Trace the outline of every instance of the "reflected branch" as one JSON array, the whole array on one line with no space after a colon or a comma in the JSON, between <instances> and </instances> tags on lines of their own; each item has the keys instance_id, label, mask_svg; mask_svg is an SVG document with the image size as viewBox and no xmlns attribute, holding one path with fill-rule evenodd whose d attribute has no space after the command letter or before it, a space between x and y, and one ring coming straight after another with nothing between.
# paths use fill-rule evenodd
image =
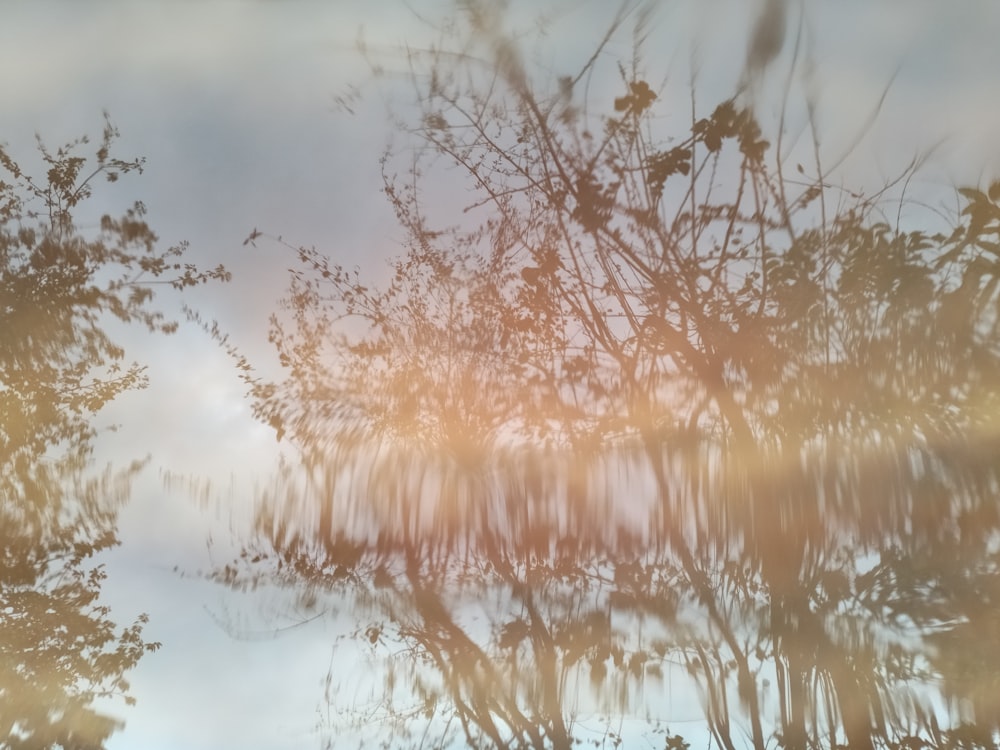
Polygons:
<instances>
[{"instance_id":1,"label":"reflected branch","mask_svg":"<svg viewBox=\"0 0 1000 750\"><path fill-rule=\"evenodd\" d=\"M385 191L407 239L382 286L313 249L284 245L295 257L288 293L268 332L286 371L275 383L256 378L237 351L229 350L247 375L255 414L301 453L302 467L287 466L261 498L257 537L244 555L264 562L227 569L226 582L272 576L289 585L324 585L396 628L394 636L414 658L410 687L419 696L434 672L444 695L471 746L565 747L577 741L571 716L581 704L635 715L659 674L702 696L706 729L722 748L915 747L989 746L999 725L979 686L996 682L970 667L969 633L993 649L993 613L1000 456L1000 319L1000 184L959 190L964 207L950 235L890 226L882 207L921 165L917 159L872 196L835 186L838 165L825 166L812 118L814 177L785 175L786 153L770 164L763 126L737 96L701 115L694 92L688 133L662 133L663 102L644 76L619 66L614 90L577 91L576 78L540 81L492 6L463 2L454 45L489 56L412 52L415 146L383 157ZM435 189L462 178L469 192L466 204L437 206ZM757 77L773 56L765 30L747 60ZM489 607L490 628L475 629L463 618L471 606ZM583 73L598 76L603 54L585 59ZM630 16L622 12L610 22L606 46ZM651 15L639 13L635 37L644 40ZM773 679L776 712L766 712Z\"/></svg>"}]
</instances>

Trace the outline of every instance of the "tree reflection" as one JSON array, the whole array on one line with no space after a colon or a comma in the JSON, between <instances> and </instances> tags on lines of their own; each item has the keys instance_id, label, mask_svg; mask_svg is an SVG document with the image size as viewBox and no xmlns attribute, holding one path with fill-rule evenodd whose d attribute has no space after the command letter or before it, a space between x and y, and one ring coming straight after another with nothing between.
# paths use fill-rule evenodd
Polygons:
<instances>
[{"instance_id":1,"label":"tree reflection","mask_svg":"<svg viewBox=\"0 0 1000 750\"><path fill-rule=\"evenodd\" d=\"M750 111L734 99L691 121L684 139L660 139L657 95L636 67L622 70L616 99L587 98L581 81L601 74L597 53L550 91L536 83L501 19L487 4L463 3L462 54L412 57L421 113L415 131L425 145L401 179L386 160L386 192L409 239L388 284L377 288L312 248L298 248L288 297L270 332L288 376L276 384L247 377L257 414L302 450L306 475L289 470L264 497L254 555L272 561L270 568L230 566L219 574L234 583L249 574L344 589L372 622L357 633L387 653L386 697L391 706L404 673L417 708L396 716L404 727L453 728L472 747L567 747L582 736L574 711L636 712L661 679L697 692L714 741L723 747L991 747L998 724L993 670L980 657L997 651L998 324L1000 185L959 191L964 209L949 235L894 225L886 218L888 188L870 197L831 186L817 148L814 164L787 172ZM465 176L473 195L460 227L439 225L434 168L443 161ZM584 710L576 696L588 681L595 689ZM670 722L670 706L648 712Z\"/></svg>"},{"instance_id":2,"label":"tree reflection","mask_svg":"<svg viewBox=\"0 0 1000 750\"><path fill-rule=\"evenodd\" d=\"M79 155L86 138L53 151L40 144L47 178L37 181L0 147L4 181L0 181L0 623L0 748L100 748L120 723L94 708L96 698L121 695L129 702L126 674L144 654L160 646L142 640L143 615L129 627L119 628L98 598L104 574L91 558L116 543L116 515L141 464L94 474L90 464L95 430L91 417L122 392L142 387L146 378L140 365L123 366L124 351L106 330L112 320L137 324L151 331L171 332L177 327L152 307L152 284L168 284L177 289L228 276L221 267L207 273L180 263L185 247L156 250L157 237L144 220L144 207L138 203L119 218L103 216L97 235L90 240L74 225L73 215L101 178L110 181L142 168L142 160L124 161L111 155L117 133L108 120L93 160Z\"/></svg>"}]
</instances>

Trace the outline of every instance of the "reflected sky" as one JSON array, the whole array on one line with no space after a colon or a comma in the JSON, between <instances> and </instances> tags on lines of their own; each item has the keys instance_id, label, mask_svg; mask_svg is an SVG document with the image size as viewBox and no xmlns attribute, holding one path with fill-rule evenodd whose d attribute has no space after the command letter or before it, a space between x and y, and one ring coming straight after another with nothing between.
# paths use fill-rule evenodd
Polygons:
<instances>
[{"instance_id":1,"label":"reflected sky","mask_svg":"<svg viewBox=\"0 0 1000 750\"><path fill-rule=\"evenodd\" d=\"M236 275L229 287L196 290L188 299L207 320L216 319L266 372L277 372L273 354L264 337L268 316L285 288L289 254L276 245L243 246L243 240L254 227L321 250L338 262L388 276L379 261L397 253L405 237L383 195L378 160L391 133L386 109L405 113L412 99L399 44L425 45L435 34L423 21L447 14L448 3L380 5L345 1L329 3L261 2L185 5L151 2L128 4L23 4L7 8L0 34L0 76L6 104L0 112L0 139L30 163L35 131L54 144L99 129L104 108L122 131L121 152L147 157L146 172L97 191L89 221L141 198L164 244L187 239L199 264L225 263ZM108 747L297 747L319 743L317 705L330 664L331 643L351 628L337 617L298 624L282 601L297 595L274 589L263 598L275 616L261 618L259 602L191 574L215 568L238 552L240 534L250 529L255 481L266 484L283 449L271 429L254 420L230 361L204 333L191 325L170 338L124 332L132 357L150 365L150 388L121 396L97 421L122 427L100 438L96 464L153 456L120 519L121 547L104 554L108 576L102 595L123 622L149 612L148 636L165 644L132 673L136 708L115 707L128 722ZM870 134L843 165L840 178L875 190L916 152L946 139L911 186L917 199L955 209L952 184L988 184L1000 170L1000 99L989 95L1000 83L1000 11L988 0L952 6L933 2L804 0L803 40L815 71L809 80L796 79L793 90L816 94L822 146L836 155L852 144L888 86L888 93ZM658 4L648 67L666 87L666 124L687 123L692 66L705 113L732 90L740 75L755 8L732 0ZM604 3L553 4L555 21L545 43L531 50L540 68L555 77L588 57L610 14ZM766 132L777 120L790 51L787 45L759 94L757 111ZM164 483L162 471L208 479L213 489L205 502L182 481ZM801 104L790 115L788 137L809 146ZM386 72L374 78L355 45L360 38ZM533 9L513 3L513 26L529 28ZM627 54L628 35L609 46L608 55ZM370 654L358 651L349 668L366 669ZM796 3L789 23L799 23Z\"/></svg>"}]
</instances>

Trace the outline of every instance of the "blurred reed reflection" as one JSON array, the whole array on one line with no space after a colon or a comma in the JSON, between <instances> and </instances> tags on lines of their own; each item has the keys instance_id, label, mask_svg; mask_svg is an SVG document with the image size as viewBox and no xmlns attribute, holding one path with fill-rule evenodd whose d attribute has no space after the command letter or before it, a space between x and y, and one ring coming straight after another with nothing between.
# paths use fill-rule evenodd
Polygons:
<instances>
[{"instance_id":1,"label":"blurred reed reflection","mask_svg":"<svg viewBox=\"0 0 1000 750\"><path fill-rule=\"evenodd\" d=\"M289 292L269 331L286 372L279 382L264 382L240 359L256 414L301 451L302 467L288 465L261 496L257 538L218 577L240 587L264 578L344 596L360 625L354 637L382 659L382 697L355 718L416 746L563 747L595 738L586 716L643 719L656 745L686 746L678 724L695 707L721 747L983 747L995 744L1000 646L997 563L1000 419L1000 184L957 191L963 208L948 233L912 229L886 217L921 160L872 196L833 186L816 146L809 168L774 154L751 109L734 98L692 121L683 137L661 136L660 101L638 66L621 66L616 97L589 96L574 85L601 70L603 45L555 87L536 80L497 10L467 2L454 32L463 54L412 53L419 112L401 177L390 152L385 161L386 191L408 239L385 284L375 285L312 248L295 248ZM434 178L443 163L467 180L468 201L452 208ZM610 718L593 744L614 747L625 740ZM638 61L648 15L635 19ZM616 16L605 42L632 18Z\"/></svg>"},{"instance_id":2,"label":"blurred reed reflection","mask_svg":"<svg viewBox=\"0 0 1000 750\"><path fill-rule=\"evenodd\" d=\"M756 732L765 745L828 747L851 731L850 745L889 746L917 736L930 747L991 746L996 722L997 590L996 452L968 445L838 446L763 470L708 448L664 440L655 466L640 446L582 457L541 451L493 457L479 472L402 448L349 466L356 485L327 471L316 485L296 484L292 470L264 496L253 565L226 568L233 584L262 573L309 591L330 589L344 596L358 625L355 637L383 660L387 710L375 716L394 731L427 729L420 717L456 720L470 745L564 747L588 725L579 716L652 716L665 724L689 716L695 696L720 744L739 747ZM781 525L762 526L764 513Z\"/></svg>"}]
</instances>

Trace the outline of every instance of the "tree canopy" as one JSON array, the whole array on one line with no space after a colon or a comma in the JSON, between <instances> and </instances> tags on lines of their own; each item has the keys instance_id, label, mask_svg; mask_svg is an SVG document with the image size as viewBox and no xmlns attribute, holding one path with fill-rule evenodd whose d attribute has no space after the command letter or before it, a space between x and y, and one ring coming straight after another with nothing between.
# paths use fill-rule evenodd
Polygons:
<instances>
[{"instance_id":1,"label":"tree canopy","mask_svg":"<svg viewBox=\"0 0 1000 750\"><path fill-rule=\"evenodd\" d=\"M93 155L80 155L90 144L86 136L52 151L39 138L39 151L46 173L38 178L23 169L3 147L0 152L0 531L0 748L100 748L121 723L93 707L98 697L123 696L129 702L127 674L143 655L160 645L142 640L146 615L120 629L99 599L104 572L93 556L116 544L116 516L143 461L95 472L91 464L96 429L92 417L121 393L145 386L144 367L126 363L126 352L108 331L112 320L143 327L151 332L172 333L178 326L154 305L154 284L181 289L210 281L229 281L225 268L204 271L185 261L186 244L160 249L158 237L145 220L145 207L137 202L120 216L104 215L96 232L84 232L74 222L74 214L103 181L113 182L144 167L142 159L124 160L114 155L116 132L108 117Z\"/></svg>"},{"instance_id":2,"label":"tree canopy","mask_svg":"<svg viewBox=\"0 0 1000 750\"><path fill-rule=\"evenodd\" d=\"M386 284L377 285L313 247L296 248L288 295L270 328L286 377L269 383L246 373L256 414L302 451L309 481L288 477L263 496L256 552L219 575L229 582L260 573L314 586L347 587L372 613L370 644L406 643L415 708L395 714L403 724L435 715L456 718L466 742L479 747L568 747L574 738L566 698L581 674L623 696L627 686L681 666L701 696L711 732L722 747L831 747L986 746L1000 719L989 697L997 679L974 667L974 652L1000 654L995 628L1000 381L1000 182L957 190L962 209L948 233L903 227L886 196L921 166L918 158L892 183L870 194L840 186L826 173L818 144L812 165L790 165L739 95L703 111L694 95L684 133L664 132L663 103L645 68L644 16L617 15L599 47L555 80L532 69L493 5L468 1L443 46L410 56L418 113L408 121L406 146L384 157L385 192L407 237ZM634 62L621 61L616 95L595 97L585 84L607 60L603 48L636 17ZM461 627L462 597L506 591L486 640ZM779 716L766 718L762 705L772 674ZM639 642L623 623L642 623L657 635ZM454 204L440 185L459 181L468 191ZM937 704L920 691L937 682L943 696Z\"/></svg>"}]
</instances>

